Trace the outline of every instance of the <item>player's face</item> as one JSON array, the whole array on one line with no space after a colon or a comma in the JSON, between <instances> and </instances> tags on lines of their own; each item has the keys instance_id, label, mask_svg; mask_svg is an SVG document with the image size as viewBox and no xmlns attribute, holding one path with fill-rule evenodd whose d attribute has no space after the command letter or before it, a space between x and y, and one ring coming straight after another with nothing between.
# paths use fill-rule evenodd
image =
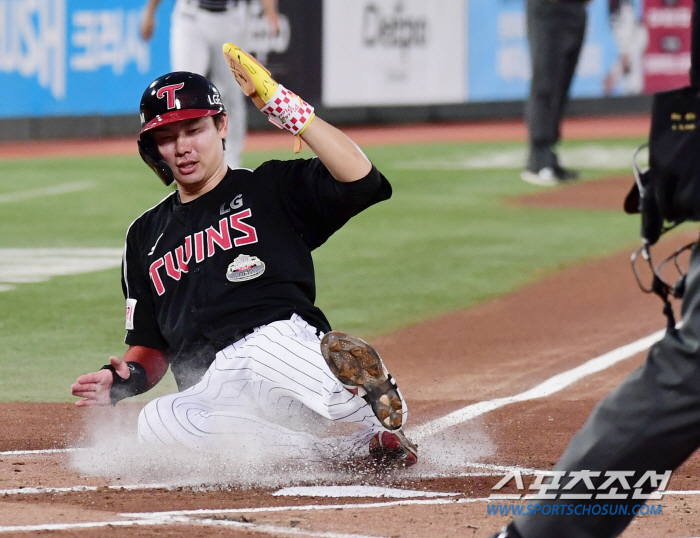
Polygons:
<instances>
[{"instance_id":1,"label":"player's face","mask_svg":"<svg viewBox=\"0 0 700 538\"><path fill-rule=\"evenodd\" d=\"M181 191L197 193L208 186L213 187L212 181L218 182L223 176L227 169L224 163L222 141L227 133L227 119L225 115L217 128L212 117L206 117L180 121L165 125L153 130L153 137L162 157L173 171L175 179Z\"/></svg>"}]
</instances>

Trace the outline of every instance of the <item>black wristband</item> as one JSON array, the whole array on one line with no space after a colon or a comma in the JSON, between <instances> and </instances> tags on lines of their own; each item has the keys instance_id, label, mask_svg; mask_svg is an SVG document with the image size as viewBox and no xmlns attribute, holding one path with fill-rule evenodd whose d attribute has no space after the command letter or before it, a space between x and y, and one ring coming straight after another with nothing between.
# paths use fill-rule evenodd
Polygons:
<instances>
[{"instance_id":1,"label":"black wristband","mask_svg":"<svg viewBox=\"0 0 700 538\"><path fill-rule=\"evenodd\" d=\"M111 364L103 366L101 369L106 369L111 371L113 376L113 380L110 392L110 399L113 406L122 399L145 392L148 384L147 374L143 366L136 362L126 362L130 372L130 376L126 379L122 378Z\"/></svg>"}]
</instances>

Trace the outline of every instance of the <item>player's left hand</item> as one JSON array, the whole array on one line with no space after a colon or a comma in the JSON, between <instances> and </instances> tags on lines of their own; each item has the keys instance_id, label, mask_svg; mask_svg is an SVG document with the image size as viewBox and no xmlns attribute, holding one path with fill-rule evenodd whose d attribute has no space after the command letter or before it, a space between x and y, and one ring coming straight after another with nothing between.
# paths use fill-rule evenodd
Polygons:
<instances>
[{"instance_id":1,"label":"player's left hand","mask_svg":"<svg viewBox=\"0 0 700 538\"><path fill-rule=\"evenodd\" d=\"M104 369L97 372L93 372L79 377L76 383L71 386L72 395L83 398L75 403L76 406L90 406L94 405L105 406L111 405L110 392L113 380L113 376L111 370ZM110 363L115 369L116 373L124 379L130 378L130 371L127 364L123 360L113 355L110 359Z\"/></svg>"}]
</instances>

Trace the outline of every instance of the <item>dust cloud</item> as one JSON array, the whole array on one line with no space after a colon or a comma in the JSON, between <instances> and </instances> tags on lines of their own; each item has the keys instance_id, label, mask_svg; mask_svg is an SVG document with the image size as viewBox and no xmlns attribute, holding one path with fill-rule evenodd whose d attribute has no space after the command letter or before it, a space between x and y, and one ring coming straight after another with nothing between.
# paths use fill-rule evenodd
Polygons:
<instances>
[{"instance_id":1,"label":"dust cloud","mask_svg":"<svg viewBox=\"0 0 700 538\"><path fill-rule=\"evenodd\" d=\"M469 465L495 453L494 445L477 422L448 430L424 439L419 446L419 462L409 469L378 470L368 465L366 443L361 447L360 457L332 459L325 450L325 457L312 458L293 447L272 449L259 439L243 435L223 436L206 450L194 450L182 447L142 444L137 437L137 417L140 405L120 405L114 408L89 409L84 423L86 447L71 454L71 466L82 475L110 478L118 485L153 485L172 488L182 487L211 489L232 488L276 488L296 485L361 484L376 484L402 478L454 476L464 471ZM331 424L324 427L325 435L348 435L348 424ZM318 423L304 424L296 423L295 427L305 426L316 435L321 431ZM411 438L411 430L407 427L406 434Z\"/></svg>"}]
</instances>

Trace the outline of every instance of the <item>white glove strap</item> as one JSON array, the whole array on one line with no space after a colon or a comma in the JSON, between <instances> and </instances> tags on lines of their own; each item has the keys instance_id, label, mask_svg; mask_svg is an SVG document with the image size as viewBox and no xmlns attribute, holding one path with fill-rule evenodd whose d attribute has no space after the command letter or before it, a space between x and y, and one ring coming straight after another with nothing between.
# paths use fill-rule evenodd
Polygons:
<instances>
[{"instance_id":1,"label":"white glove strap","mask_svg":"<svg viewBox=\"0 0 700 538\"><path fill-rule=\"evenodd\" d=\"M295 135L300 134L306 127L314 115L314 107L310 105L298 96L284 87L280 83L277 90L261 110L269 117L269 121L276 125L279 129L285 129Z\"/></svg>"}]
</instances>

